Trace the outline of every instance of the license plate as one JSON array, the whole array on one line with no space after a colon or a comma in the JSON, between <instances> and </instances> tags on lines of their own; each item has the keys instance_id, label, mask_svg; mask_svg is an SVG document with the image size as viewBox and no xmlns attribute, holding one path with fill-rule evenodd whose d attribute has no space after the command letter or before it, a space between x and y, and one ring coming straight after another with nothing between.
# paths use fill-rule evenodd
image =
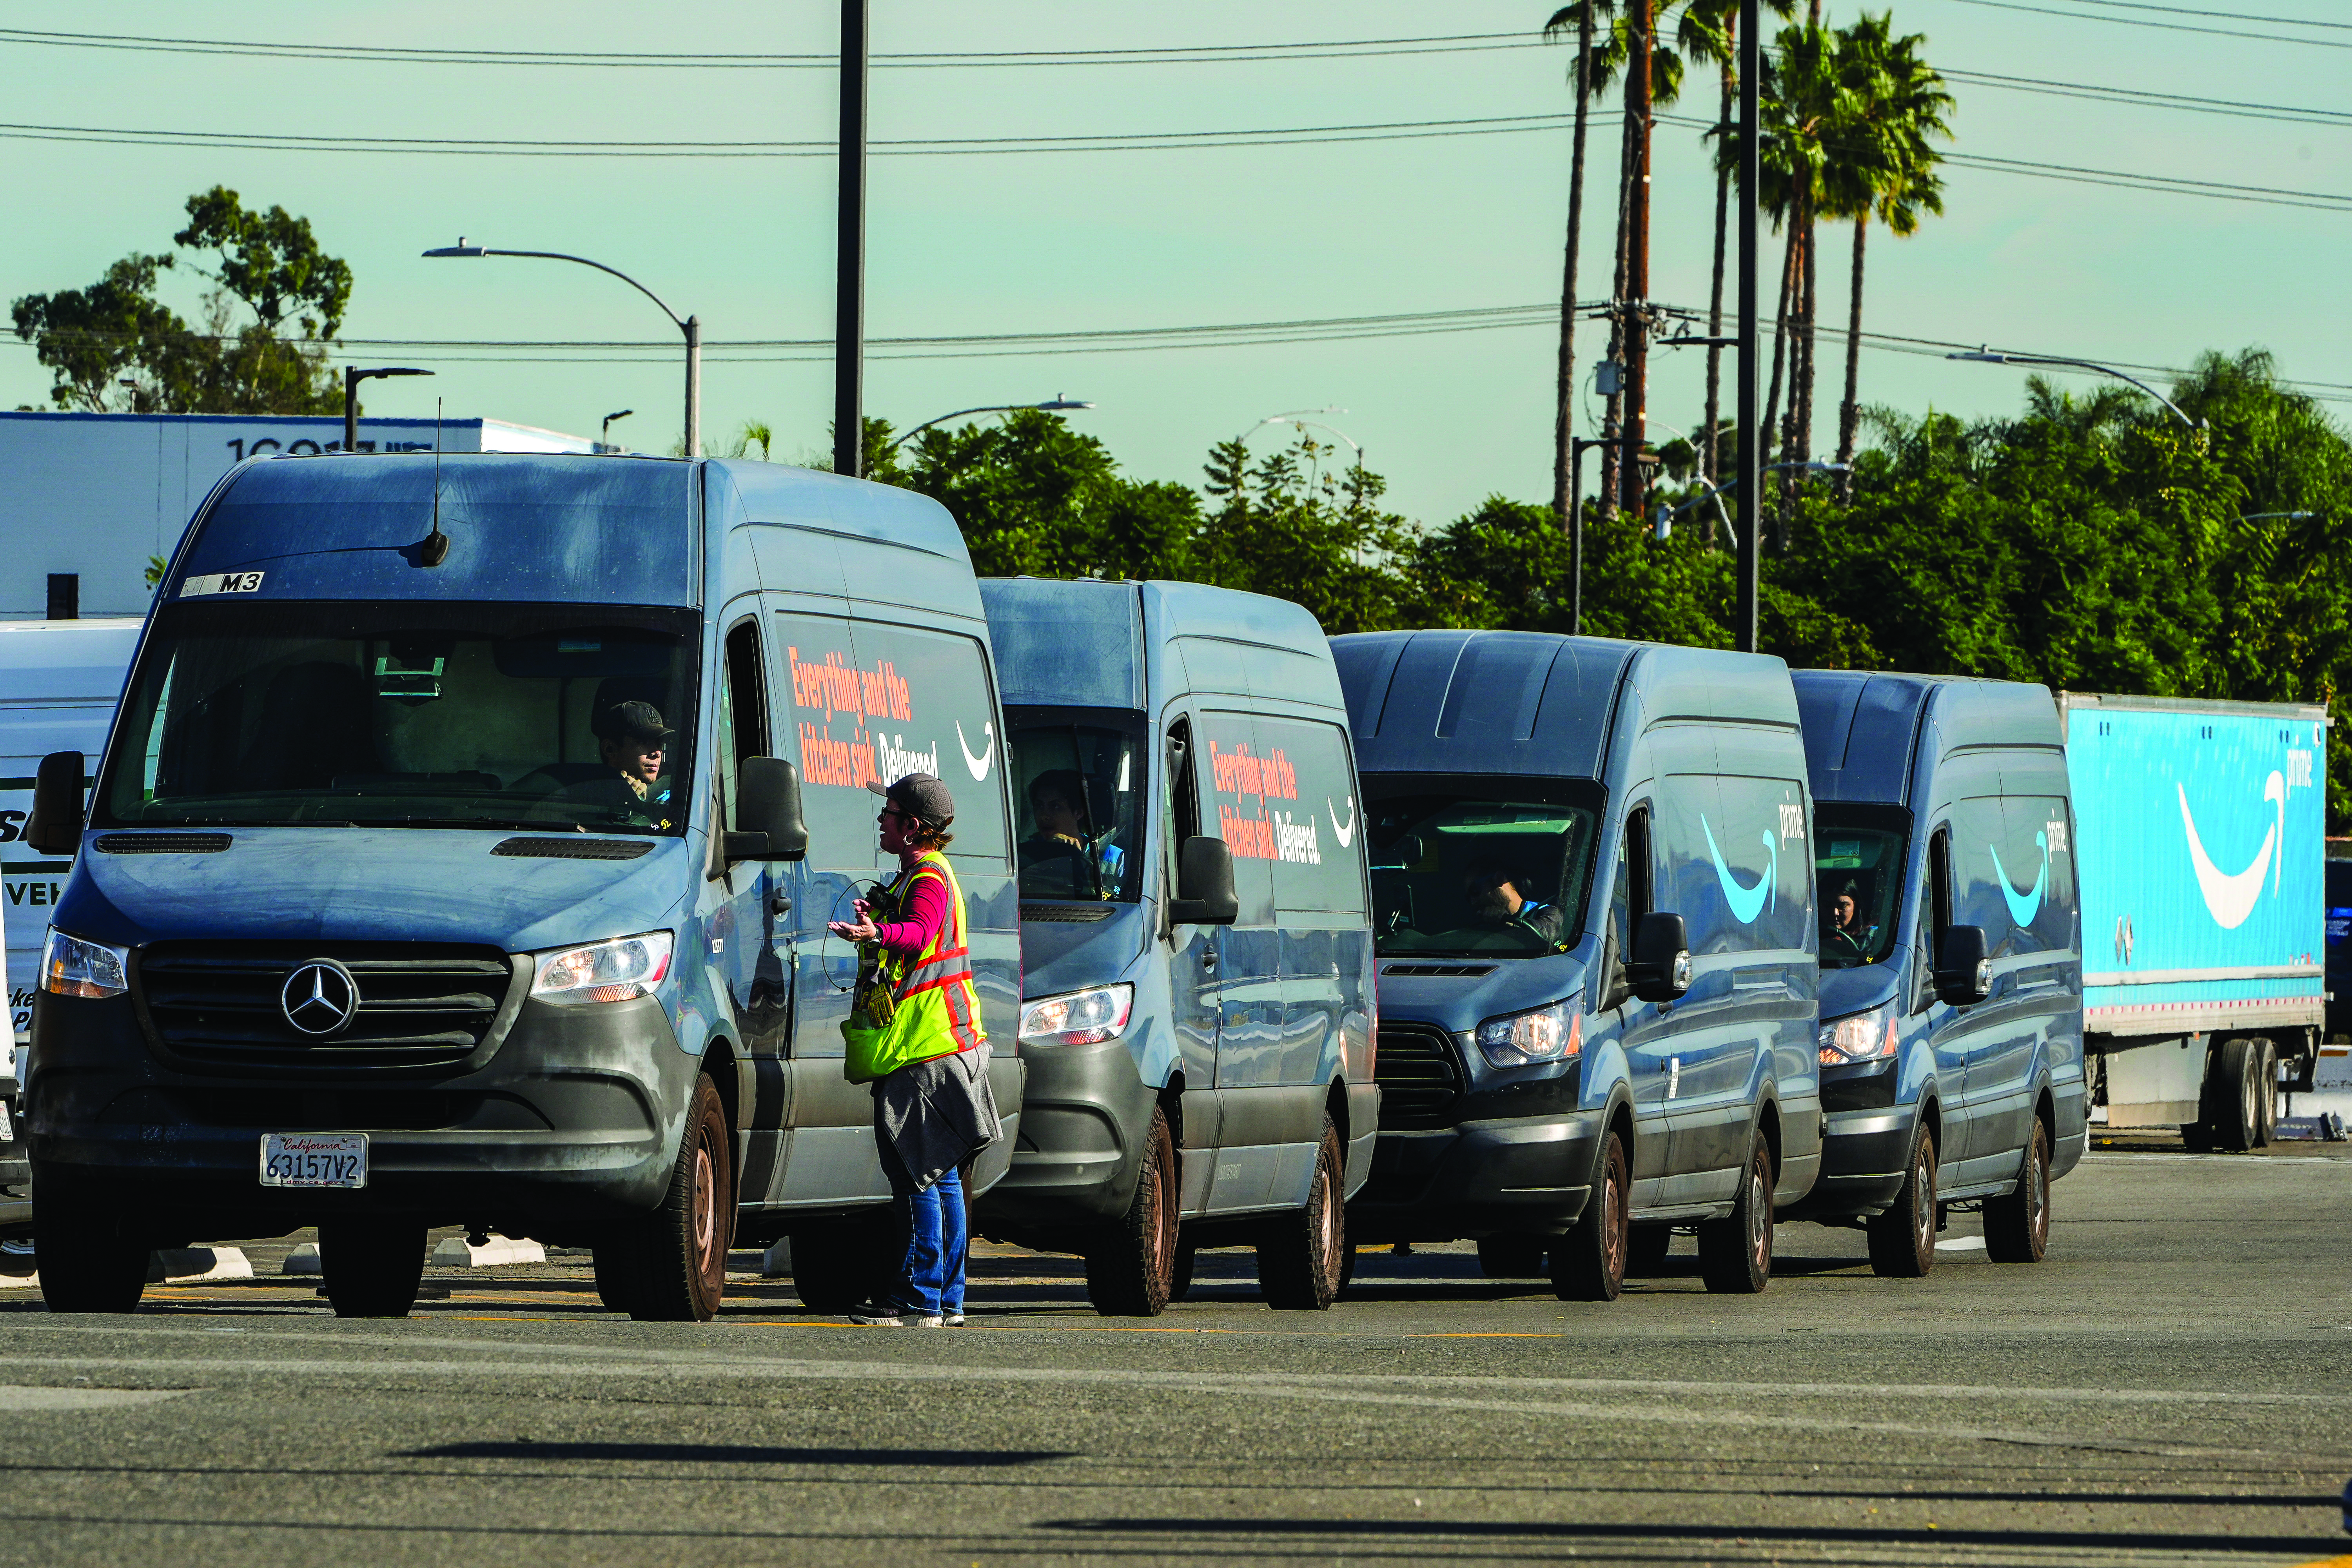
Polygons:
<instances>
[{"instance_id":1,"label":"license plate","mask_svg":"<svg viewBox=\"0 0 2352 1568\"><path fill-rule=\"evenodd\" d=\"M263 1186L360 1188L367 1184L367 1134L268 1133L260 1138L260 1182Z\"/></svg>"}]
</instances>

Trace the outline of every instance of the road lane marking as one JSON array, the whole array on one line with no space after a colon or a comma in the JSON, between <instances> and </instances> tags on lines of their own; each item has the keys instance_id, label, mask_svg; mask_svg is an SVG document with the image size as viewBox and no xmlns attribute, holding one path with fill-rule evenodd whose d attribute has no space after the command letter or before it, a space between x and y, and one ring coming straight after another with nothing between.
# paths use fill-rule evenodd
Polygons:
<instances>
[{"instance_id":1,"label":"road lane marking","mask_svg":"<svg viewBox=\"0 0 2352 1568\"><path fill-rule=\"evenodd\" d=\"M0 1413L32 1413L113 1409L146 1405L178 1397L190 1391L101 1388L93 1386L0 1385Z\"/></svg>"}]
</instances>

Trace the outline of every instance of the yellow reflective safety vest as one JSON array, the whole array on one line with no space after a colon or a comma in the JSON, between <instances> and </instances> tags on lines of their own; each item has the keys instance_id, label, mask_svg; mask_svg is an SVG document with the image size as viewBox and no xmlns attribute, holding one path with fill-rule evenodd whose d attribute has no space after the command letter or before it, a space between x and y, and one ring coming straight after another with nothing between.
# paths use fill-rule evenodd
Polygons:
<instances>
[{"instance_id":1,"label":"yellow reflective safety vest","mask_svg":"<svg viewBox=\"0 0 2352 1568\"><path fill-rule=\"evenodd\" d=\"M970 958L964 901L950 866L938 850L929 850L903 870L887 890L888 900L903 910L918 881L929 876L943 882L948 896L949 916L925 947L910 960L887 952L882 954L876 989L887 987L887 1007L871 1007L844 1022L845 1074L850 1082L871 1082L909 1063L971 1049L985 1040ZM887 1014L877 1027L875 1014Z\"/></svg>"}]
</instances>

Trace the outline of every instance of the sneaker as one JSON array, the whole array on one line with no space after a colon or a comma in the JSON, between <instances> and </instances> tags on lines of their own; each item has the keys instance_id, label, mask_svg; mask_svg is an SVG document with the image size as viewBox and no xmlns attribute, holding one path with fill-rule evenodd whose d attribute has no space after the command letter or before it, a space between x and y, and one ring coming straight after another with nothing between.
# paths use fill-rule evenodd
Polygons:
<instances>
[{"instance_id":1,"label":"sneaker","mask_svg":"<svg viewBox=\"0 0 2352 1568\"><path fill-rule=\"evenodd\" d=\"M944 1313L940 1321L942 1326L959 1328L966 1326L966 1318L961 1310L950 1310Z\"/></svg>"},{"instance_id":2,"label":"sneaker","mask_svg":"<svg viewBox=\"0 0 2352 1568\"><path fill-rule=\"evenodd\" d=\"M856 1326L887 1327L936 1328L941 1327L941 1319L938 1316L886 1306L864 1306L849 1313L850 1321Z\"/></svg>"}]
</instances>

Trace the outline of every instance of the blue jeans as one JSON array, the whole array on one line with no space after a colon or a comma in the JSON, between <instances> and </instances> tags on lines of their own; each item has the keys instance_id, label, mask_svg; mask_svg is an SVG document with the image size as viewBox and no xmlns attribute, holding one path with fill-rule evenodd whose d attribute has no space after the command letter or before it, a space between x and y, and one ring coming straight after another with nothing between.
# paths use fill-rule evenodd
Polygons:
<instances>
[{"instance_id":1,"label":"blue jeans","mask_svg":"<svg viewBox=\"0 0 2352 1568\"><path fill-rule=\"evenodd\" d=\"M881 1294L882 1303L930 1316L963 1311L967 1249L966 1205L960 1171L951 1166L928 1188L916 1192L886 1146L885 1167L894 1188L893 1209L906 1245L892 1279Z\"/></svg>"}]
</instances>

